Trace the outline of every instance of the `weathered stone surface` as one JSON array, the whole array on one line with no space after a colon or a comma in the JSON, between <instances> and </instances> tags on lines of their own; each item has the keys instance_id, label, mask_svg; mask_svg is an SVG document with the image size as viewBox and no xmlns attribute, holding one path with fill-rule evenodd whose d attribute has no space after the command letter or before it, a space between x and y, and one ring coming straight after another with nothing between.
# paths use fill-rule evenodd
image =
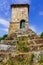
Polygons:
<instances>
[{"instance_id":1,"label":"weathered stone surface","mask_svg":"<svg viewBox=\"0 0 43 65\"><path fill-rule=\"evenodd\" d=\"M4 44L0 44L0 52L16 52L16 45L12 45Z\"/></svg>"},{"instance_id":2,"label":"weathered stone surface","mask_svg":"<svg viewBox=\"0 0 43 65\"><path fill-rule=\"evenodd\" d=\"M21 20L25 20L25 28L28 28L28 11L29 5L25 4L23 5L25 6L21 5L20 7L20 5L16 7L15 5L13 6L12 7L12 12L10 25L9 30L9 34L11 34L15 32L16 30L20 29L20 24Z\"/></svg>"}]
</instances>

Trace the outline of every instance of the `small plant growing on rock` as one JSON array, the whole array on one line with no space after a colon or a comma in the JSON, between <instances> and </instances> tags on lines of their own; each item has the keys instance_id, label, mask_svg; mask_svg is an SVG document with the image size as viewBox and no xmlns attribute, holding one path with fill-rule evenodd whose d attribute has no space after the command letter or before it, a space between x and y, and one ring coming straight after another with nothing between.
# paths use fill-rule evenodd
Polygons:
<instances>
[{"instance_id":1,"label":"small plant growing on rock","mask_svg":"<svg viewBox=\"0 0 43 65\"><path fill-rule=\"evenodd\" d=\"M39 64L43 63L43 54L40 54L38 58L38 63L41 63Z\"/></svg>"}]
</instances>

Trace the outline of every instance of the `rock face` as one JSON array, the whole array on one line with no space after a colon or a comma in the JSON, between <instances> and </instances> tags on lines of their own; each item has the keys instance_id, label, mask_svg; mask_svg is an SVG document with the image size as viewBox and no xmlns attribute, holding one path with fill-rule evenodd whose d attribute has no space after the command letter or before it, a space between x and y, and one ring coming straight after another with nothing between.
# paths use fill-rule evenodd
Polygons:
<instances>
[{"instance_id":1,"label":"rock face","mask_svg":"<svg viewBox=\"0 0 43 65\"><path fill-rule=\"evenodd\" d=\"M21 42L21 47L22 45L23 44L27 44L27 49L30 49L27 51L39 51L43 50L43 39L42 39L34 32L30 29L26 29L22 30L17 31L19 32L16 31L17 36L18 40L17 38L18 42L19 45Z\"/></svg>"},{"instance_id":2,"label":"rock face","mask_svg":"<svg viewBox=\"0 0 43 65\"><path fill-rule=\"evenodd\" d=\"M29 29L23 28L25 29L20 29L16 31L12 34L7 36L7 38L5 40L1 41L0 46L0 64L4 65L5 64L6 65L6 64L11 65L11 64L14 65L23 65L21 64L26 65L37 65L38 63L38 58L37 60L38 56L40 60L39 54L40 56L40 53L42 53L41 60L39 62L41 61L41 64L39 65L43 65L43 39L40 38L35 32L28 28ZM10 62L11 62L12 63L10 63ZM19 61L19 64L18 63ZM3 64L3 63L4 63L4 64Z\"/></svg>"},{"instance_id":3,"label":"rock face","mask_svg":"<svg viewBox=\"0 0 43 65\"><path fill-rule=\"evenodd\" d=\"M43 50L43 39L42 39L34 32L30 29L20 29L16 31L11 35L9 36L2 42L4 43L0 43L8 46L9 46L7 50L6 51L10 52L8 51L13 52L19 51L22 52L24 51L24 53L27 48L27 51L25 52L34 51L39 51ZM5 47L6 47L6 46L5 45ZM20 48L21 48L21 49L20 50ZM23 49L22 50L22 48L23 48ZM26 49L25 50L25 48L26 48ZM0 51L1 51L1 50L0 49Z\"/></svg>"}]
</instances>

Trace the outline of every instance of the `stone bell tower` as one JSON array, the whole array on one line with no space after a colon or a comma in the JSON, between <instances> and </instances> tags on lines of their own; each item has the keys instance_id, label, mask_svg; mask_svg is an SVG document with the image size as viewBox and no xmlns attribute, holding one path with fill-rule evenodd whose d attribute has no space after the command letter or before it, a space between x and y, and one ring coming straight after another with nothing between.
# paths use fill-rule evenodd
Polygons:
<instances>
[{"instance_id":1,"label":"stone bell tower","mask_svg":"<svg viewBox=\"0 0 43 65\"><path fill-rule=\"evenodd\" d=\"M12 11L11 16L11 20L9 30L9 34L11 34L20 29L28 28L28 17L29 5L27 4L13 4L12 6L11 4Z\"/></svg>"}]
</instances>

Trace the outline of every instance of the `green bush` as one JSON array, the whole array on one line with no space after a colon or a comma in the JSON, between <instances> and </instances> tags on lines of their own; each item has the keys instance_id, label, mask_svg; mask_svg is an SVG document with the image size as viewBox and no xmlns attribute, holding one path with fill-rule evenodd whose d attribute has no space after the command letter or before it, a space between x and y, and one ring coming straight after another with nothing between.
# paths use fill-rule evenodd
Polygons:
<instances>
[{"instance_id":1,"label":"green bush","mask_svg":"<svg viewBox=\"0 0 43 65\"><path fill-rule=\"evenodd\" d=\"M7 36L7 34L6 34L2 37L0 37L0 41L5 39Z\"/></svg>"},{"instance_id":2,"label":"green bush","mask_svg":"<svg viewBox=\"0 0 43 65\"><path fill-rule=\"evenodd\" d=\"M43 38L43 31L40 35L41 38Z\"/></svg>"},{"instance_id":3,"label":"green bush","mask_svg":"<svg viewBox=\"0 0 43 65\"><path fill-rule=\"evenodd\" d=\"M33 61L34 55L32 54L19 54L14 57L9 57L8 61L6 58L7 61L5 62L1 61L3 62L0 62L0 65L31 65Z\"/></svg>"},{"instance_id":4,"label":"green bush","mask_svg":"<svg viewBox=\"0 0 43 65\"><path fill-rule=\"evenodd\" d=\"M8 65L6 64L11 65L31 65L33 58L33 54L27 55L23 54L25 55L19 55L14 57L16 58L11 58L7 61L5 65Z\"/></svg>"},{"instance_id":5,"label":"green bush","mask_svg":"<svg viewBox=\"0 0 43 65\"><path fill-rule=\"evenodd\" d=\"M19 50L19 51L23 52L27 52L28 50L27 45L26 45L24 41L24 43L20 43L18 42L17 46Z\"/></svg>"},{"instance_id":6,"label":"green bush","mask_svg":"<svg viewBox=\"0 0 43 65\"><path fill-rule=\"evenodd\" d=\"M40 54L38 58L38 63L41 63L39 64L43 63L43 54Z\"/></svg>"},{"instance_id":7,"label":"green bush","mask_svg":"<svg viewBox=\"0 0 43 65\"><path fill-rule=\"evenodd\" d=\"M18 51L23 52L28 52L29 51L28 44L27 40L28 42L27 38L23 37L19 38L18 37L17 44Z\"/></svg>"}]
</instances>

